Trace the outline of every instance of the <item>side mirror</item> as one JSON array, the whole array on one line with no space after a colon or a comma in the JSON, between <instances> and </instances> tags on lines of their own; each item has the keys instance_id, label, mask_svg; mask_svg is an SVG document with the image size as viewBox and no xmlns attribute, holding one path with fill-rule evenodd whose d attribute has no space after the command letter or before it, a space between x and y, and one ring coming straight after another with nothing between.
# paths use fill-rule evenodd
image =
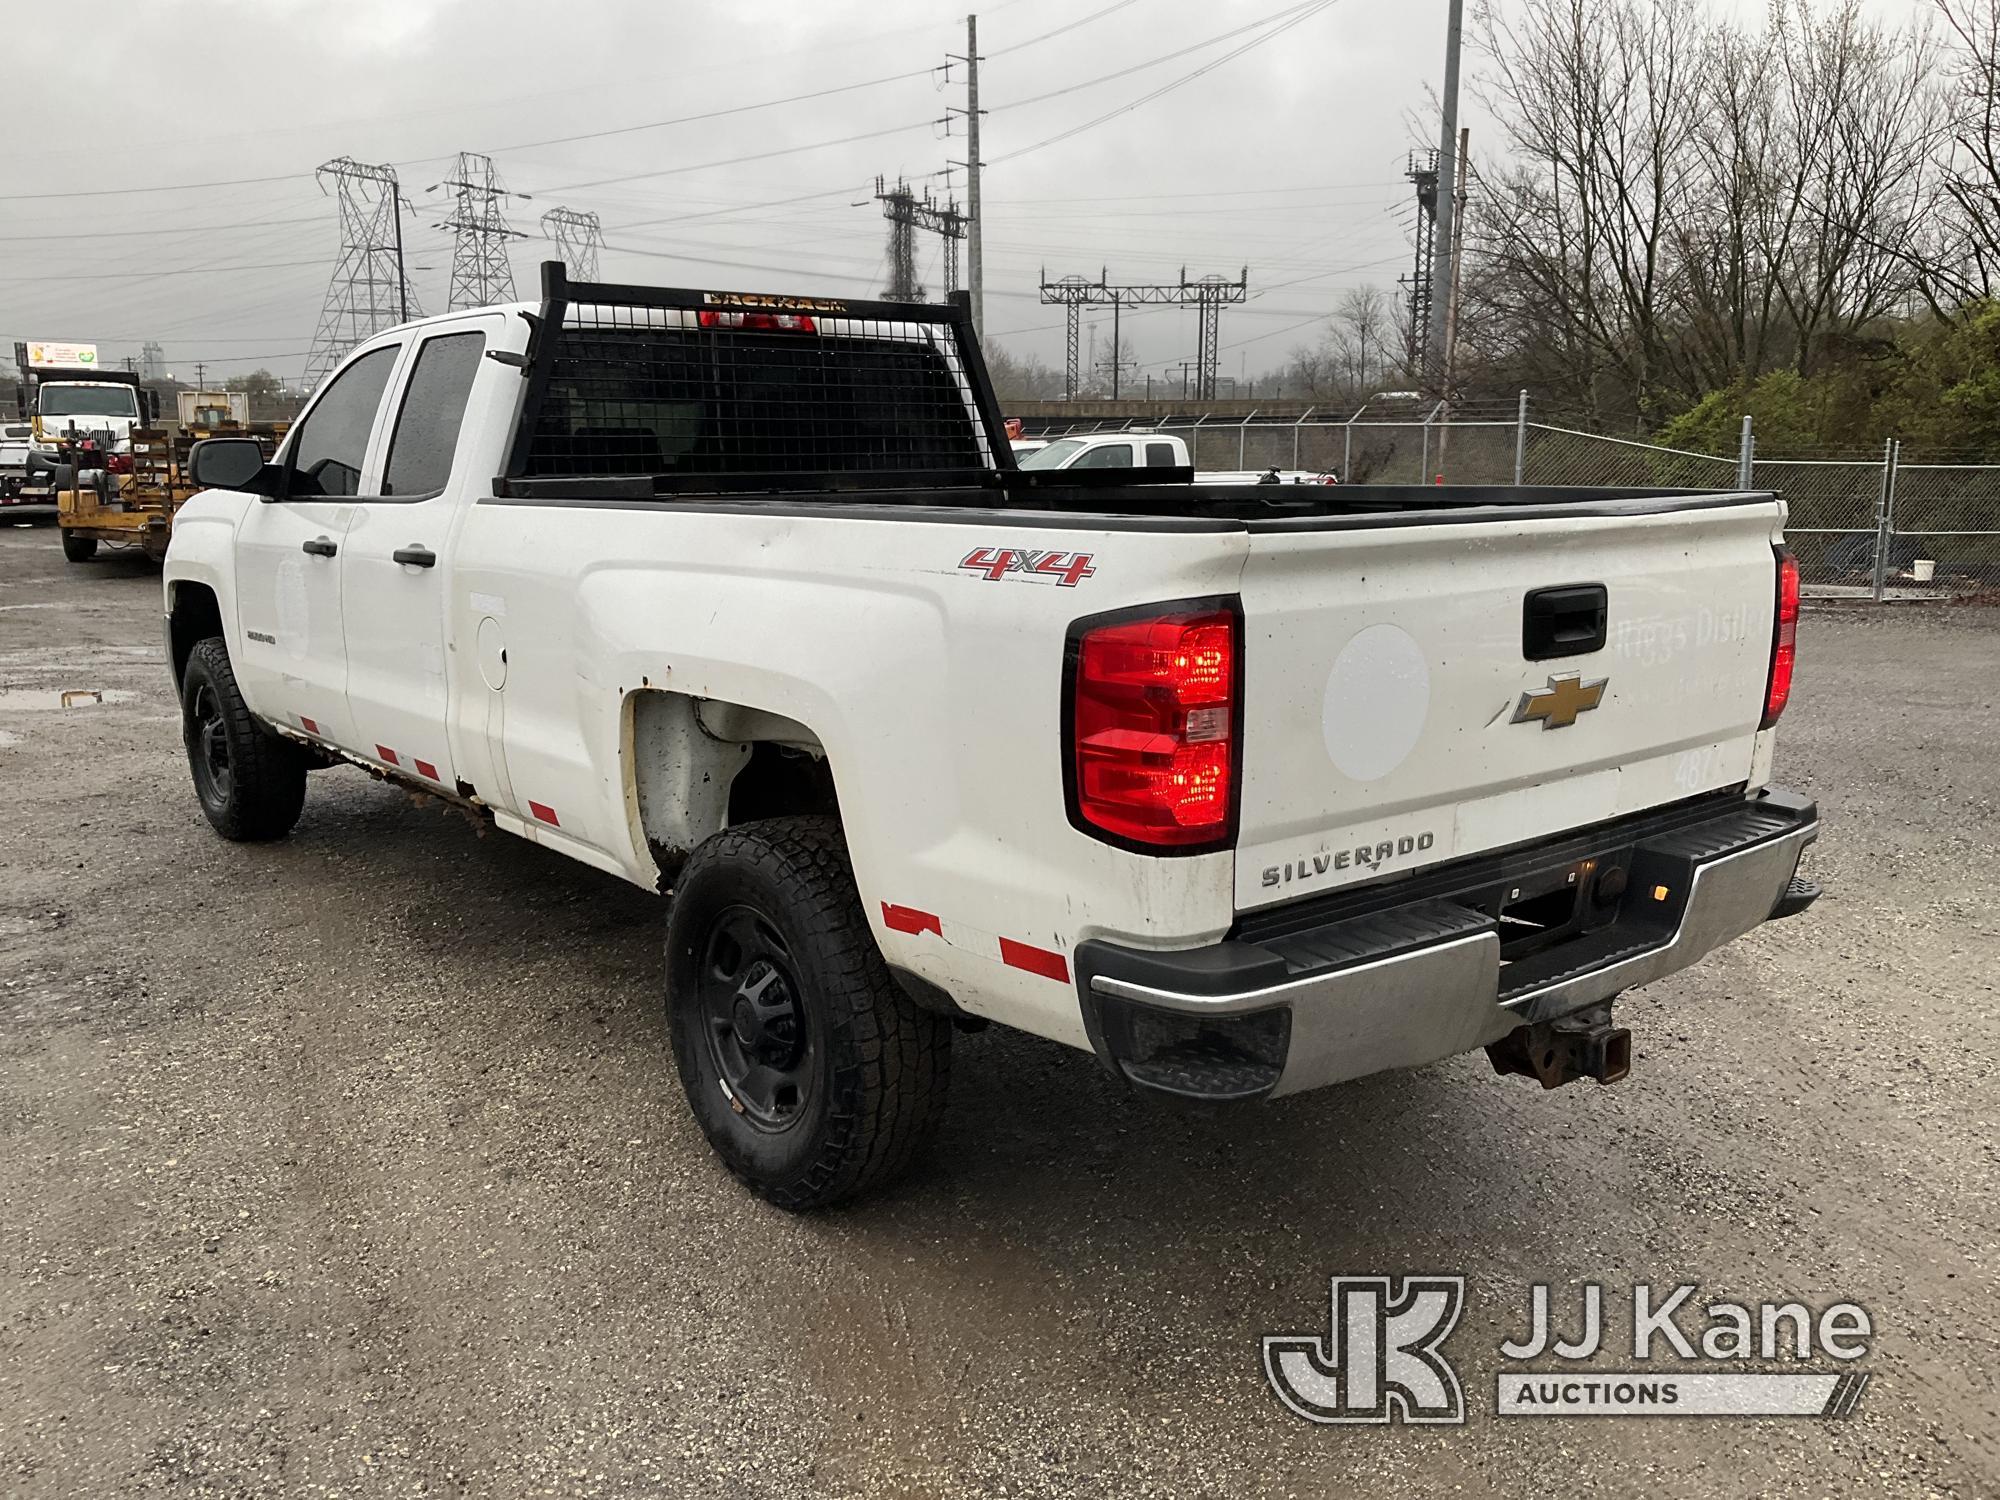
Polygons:
<instances>
[{"instance_id":1,"label":"side mirror","mask_svg":"<svg viewBox=\"0 0 2000 1500\"><path fill-rule=\"evenodd\" d=\"M189 477L195 488L228 490L275 498L280 492L282 471L266 463L259 442L248 438L211 438L194 443L189 457Z\"/></svg>"}]
</instances>

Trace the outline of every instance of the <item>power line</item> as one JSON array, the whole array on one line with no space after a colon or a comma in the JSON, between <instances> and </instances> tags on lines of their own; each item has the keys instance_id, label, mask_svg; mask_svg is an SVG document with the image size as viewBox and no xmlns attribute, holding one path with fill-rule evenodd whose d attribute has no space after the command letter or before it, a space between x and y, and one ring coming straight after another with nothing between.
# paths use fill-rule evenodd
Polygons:
<instances>
[{"instance_id":1,"label":"power line","mask_svg":"<svg viewBox=\"0 0 2000 1500\"><path fill-rule=\"evenodd\" d=\"M323 215L290 219L261 221L257 223L238 222L224 225L181 225L125 230L82 229L61 233L17 235L0 235L0 242L14 242L120 238L174 234L232 233L247 228L324 223Z\"/></svg>"},{"instance_id":2,"label":"power line","mask_svg":"<svg viewBox=\"0 0 2000 1500\"><path fill-rule=\"evenodd\" d=\"M1026 107L1111 82L1203 50L1218 43L1262 28L1310 7L1321 0L1303 0L1295 4L1252 21L1148 60L1039 94L1013 100L993 107L995 112Z\"/></svg>"},{"instance_id":3,"label":"power line","mask_svg":"<svg viewBox=\"0 0 2000 1500\"><path fill-rule=\"evenodd\" d=\"M819 140L742 156L623 175L583 182L560 184L539 189L543 193L570 192L590 188L732 166L872 139L935 125L936 121L929 118L835 139Z\"/></svg>"},{"instance_id":4,"label":"power line","mask_svg":"<svg viewBox=\"0 0 2000 1500\"><path fill-rule=\"evenodd\" d=\"M700 113L501 147L494 154L505 154L606 138L649 130L705 121L808 101L930 75L931 69L918 69L902 73L749 104L732 106Z\"/></svg>"},{"instance_id":5,"label":"power line","mask_svg":"<svg viewBox=\"0 0 2000 1500\"><path fill-rule=\"evenodd\" d=\"M1064 34L1134 4L1138 0L1116 0L1116 2L1081 18L1064 24L1051 30L984 54L986 58L1000 57Z\"/></svg>"},{"instance_id":6,"label":"power line","mask_svg":"<svg viewBox=\"0 0 2000 1500\"><path fill-rule=\"evenodd\" d=\"M62 273L53 275L41 274L0 277L0 281L21 282L100 280L124 280L170 276L288 268L324 264L317 260L237 265L201 265L177 268L154 269L109 273Z\"/></svg>"},{"instance_id":7,"label":"power line","mask_svg":"<svg viewBox=\"0 0 2000 1500\"><path fill-rule=\"evenodd\" d=\"M995 164L1010 161L1073 137L1132 111L1175 90L1253 49L1266 43L1331 6L1336 0L1308 0L1307 5L1292 7L1290 11L1275 13L1256 25L1266 25L1281 16L1290 16L1259 36L1179 78L1125 105L1031 145L994 159Z\"/></svg>"},{"instance_id":8,"label":"power line","mask_svg":"<svg viewBox=\"0 0 2000 1500\"><path fill-rule=\"evenodd\" d=\"M15 201L82 198L161 192L187 192L299 180L307 176L299 171L273 175L207 182L140 186L100 189L0 194L0 201Z\"/></svg>"}]
</instances>

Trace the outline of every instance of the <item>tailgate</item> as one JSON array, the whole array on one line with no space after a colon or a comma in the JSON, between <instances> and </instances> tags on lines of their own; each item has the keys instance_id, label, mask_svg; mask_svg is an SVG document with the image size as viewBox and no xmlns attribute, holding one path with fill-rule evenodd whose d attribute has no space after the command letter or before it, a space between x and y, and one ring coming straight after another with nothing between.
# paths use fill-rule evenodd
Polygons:
<instances>
[{"instance_id":1,"label":"tailgate","mask_svg":"<svg viewBox=\"0 0 2000 1500\"><path fill-rule=\"evenodd\" d=\"M1763 703L1771 649L1781 506L1767 497L1738 505L1638 514L1257 532L1240 587L1245 619L1243 782L1235 888L1241 910L1520 843L1747 780ZM1594 586L1603 587L1605 645L1579 650Z\"/></svg>"}]
</instances>

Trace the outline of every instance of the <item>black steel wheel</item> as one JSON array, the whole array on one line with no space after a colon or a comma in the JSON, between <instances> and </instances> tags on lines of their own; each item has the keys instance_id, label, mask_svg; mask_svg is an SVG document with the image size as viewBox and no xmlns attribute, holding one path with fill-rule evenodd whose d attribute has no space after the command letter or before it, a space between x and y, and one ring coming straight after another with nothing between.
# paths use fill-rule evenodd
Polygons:
<instances>
[{"instance_id":1,"label":"black steel wheel","mask_svg":"<svg viewBox=\"0 0 2000 1500\"><path fill-rule=\"evenodd\" d=\"M225 711L214 683L208 679L193 683L187 708L189 754L198 793L205 805L227 806L234 789Z\"/></svg>"},{"instance_id":2,"label":"black steel wheel","mask_svg":"<svg viewBox=\"0 0 2000 1500\"><path fill-rule=\"evenodd\" d=\"M839 824L823 816L752 822L709 838L688 860L677 880L668 926L667 1009L676 1062L693 1115L723 1163L757 1193L786 1210L821 1208L885 1183L907 1167L938 1126L948 1088L950 1022L917 1006L891 976L860 905Z\"/></svg>"},{"instance_id":3,"label":"black steel wheel","mask_svg":"<svg viewBox=\"0 0 2000 1500\"><path fill-rule=\"evenodd\" d=\"M210 636L193 647L182 680L183 737L195 789L205 816L222 836L237 841L267 841L284 836L295 825L303 806L308 758L304 749L271 733L253 716L237 685L223 638Z\"/></svg>"},{"instance_id":4,"label":"black steel wheel","mask_svg":"<svg viewBox=\"0 0 2000 1500\"><path fill-rule=\"evenodd\" d=\"M759 1129L783 1130L808 1103L813 1089L817 1055L790 949L778 929L751 907L740 905L724 909L711 924L701 967L700 995L714 1067L732 1105Z\"/></svg>"}]
</instances>

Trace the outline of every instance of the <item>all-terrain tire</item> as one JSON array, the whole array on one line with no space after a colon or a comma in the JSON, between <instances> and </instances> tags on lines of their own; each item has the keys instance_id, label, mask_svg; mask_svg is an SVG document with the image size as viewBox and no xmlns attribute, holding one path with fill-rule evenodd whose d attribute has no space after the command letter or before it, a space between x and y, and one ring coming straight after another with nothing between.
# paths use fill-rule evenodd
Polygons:
<instances>
[{"instance_id":1,"label":"all-terrain tire","mask_svg":"<svg viewBox=\"0 0 2000 1500\"><path fill-rule=\"evenodd\" d=\"M63 552L67 560L74 563L86 562L94 558L98 549L98 538L78 534L65 528L61 533L61 543Z\"/></svg>"},{"instance_id":2,"label":"all-terrain tire","mask_svg":"<svg viewBox=\"0 0 2000 1500\"><path fill-rule=\"evenodd\" d=\"M701 844L679 874L667 928L667 1011L675 1057L692 1112L719 1157L752 1190L784 1210L819 1209L884 1184L907 1168L940 1122L948 1090L951 1026L946 1018L918 1007L892 978L862 910L839 823L830 817L784 817L732 827Z\"/></svg>"},{"instance_id":3,"label":"all-terrain tire","mask_svg":"<svg viewBox=\"0 0 2000 1500\"><path fill-rule=\"evenodd\" d=\"M302 748L273 734L255 719L240 693L223 638L206 637L194 647L183 676L181 694L184 738L198 799L211 825L224 837L236 841L270 841L285 836L297 822L304 801L308 756Z\"/></svg>"}]
</instances>

